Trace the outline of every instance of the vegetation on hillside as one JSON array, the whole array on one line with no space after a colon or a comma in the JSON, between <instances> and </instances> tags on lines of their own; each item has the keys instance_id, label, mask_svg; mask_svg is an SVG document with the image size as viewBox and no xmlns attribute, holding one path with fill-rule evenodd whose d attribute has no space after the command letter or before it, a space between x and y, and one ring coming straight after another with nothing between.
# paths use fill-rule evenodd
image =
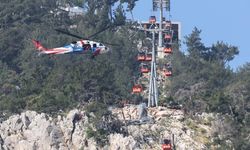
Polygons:
<instances>
[{"instance_id":1,"label":"vegetation on hillside","mask_svg":"<svg viewBox=\"0 0 250 150\"><path fill-rule=\"evenodd\" d=\"M171 79L170 91L168 96L175 101L183 105L185 111L189 117L193 117L193 114L205 112L212 112L226 115L228 119L223 121L227 122L223 126L224 130L217 131L217 134L228 135L219 140L215 141L216 144L227 145L225 141L229 139L233 142L234 146L238 149L249 149L249 144L246 142L250 140L248 136L250 131L249 124L250 115L249 88L250 63L247 63L235 72L229 67L228 62L232 60L239 52L238 48L221 41L218 42L207 48L202 42L200 37L201 31L196 28L194 28L193 32L189 35L185 37L185 43L187 46L187 56L178 50L174 51L173 60L174 75Z\"/></svg>"},{"instance_id":2,"label":"vegetation on hillside","mask_svg":"<svg viewBox=\"0 0 250 150\"><path fill-rule=\"evenodd\" d=\"M66 12L58 10L58 2L48 0L37 2L25 0L21 3L16 1L6 2L1 5L2 9L0 16L1 28L0 58L1 62L0 64L3 69L1 72L1 97L0 104L1 110L8 110L12 112L18 112L27 109L52 113L57 111L71 108L85 103L91 101L98 101L107 104L113 104L122 99L130 97L131 80L136 63L134 59L136 52L136 43L134 43L136 36L130 37L129 38L125 24L125 12L122 3L128 3L131 10L135 1L113 1L109 4L105 1L85 1L83 5L88 6L84 16L76 16L70 18ZM112 25L113 27L102 33L94 40L118 44L120 46L113 46L110 53L99 56L93 60L87 55L60 55L54 57L46 56L38 56L31 42L31 39L38 39L48 47L57 47L78 39L57 33L54 29L60 28L86 37L93 33ZM116 3L120 6L112 10L112 18L106 8L111 7ZM123 25L117 27L116 24ZM77 28L72 28L72 26L77 26ZM60 4L64 3L61 0Z\"/></svg>"},{"instance_id":3,"label":"vegetation on hillside","mask_svg":"<svg viewBox=\"0 0 250 150\"><path fill-rule=\"evenodd\" d=\"M126 20L125 12L133 10L136 0L74 0L70 3L84 7L85 11L84 15L79 16L69 17L67 12L58 9L59 4L62 5L69 2L66 0L43 0L39 1L25 0L20 1L16 0L8 1L2 0L0 7L0 99L0 109L1 113L17 113L29 109L41 112L56 113L61 110L65 110L91 103L87 109L96 111L100 115L107 112L89 107L103 106L102 108L107 109L109 105L116 105L122 100L129 100L134 101L135 97L131 96L131 89L133 80L133 76L137 73L138 64L135 60L137 42L140 35L131 31L129 23ZM230 123L230 128L238 132L233 132L224 138L217 141L219 144L230 138L237 149L249 149L249 144L250 106L249 100L250 96L250 63L245 64L235 72L227 65L239 52L238 48L221 41L218 42L208 47L203 44L200 36L201 30L194 28L193 32L184 39L187 46L187 55L180 51L177 46L173 54L173 67L174 75L171 79L171 85L168 90L168 98L177 102L183 104L185 110L191 118L194 113L213 112L230 115L233 119L229 121ZM55 47L63 45L77 39L58 33L54 29L65 29L85 37L109 26L114 26L98 35L95 40L118 44L118 46L111 46L112 49L110 53L101 55L92 60L88 55L58 55L54 57L46 56L38 56L31 42L31 39L38 39L48 47Z\"/></svg>"}]
</instances>

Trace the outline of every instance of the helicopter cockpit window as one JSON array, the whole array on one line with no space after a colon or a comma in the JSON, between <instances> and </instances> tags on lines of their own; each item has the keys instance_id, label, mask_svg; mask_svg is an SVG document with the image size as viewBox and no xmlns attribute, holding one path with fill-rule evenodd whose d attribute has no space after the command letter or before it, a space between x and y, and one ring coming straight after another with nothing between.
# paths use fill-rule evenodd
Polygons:
<instances>
[{"instance_id":1,"label":"helicopter cockpit window","mask_svg":"<svg viewBox=\"0 0 250 150\"><path fill-rule=\"evenodd\" d=\"M100 46L104 46L101 42L99 45Z\"/></svg>"},{"instance_id":2,"label":"helicopter cockpit window","mask_svg":"<svg viewBox=\"0 0 250 150\"><path fill-rule=\"evenodd\" d=\"M93 44L93 47L97 47L97 44Z\"/></svg>"}]
</instances>

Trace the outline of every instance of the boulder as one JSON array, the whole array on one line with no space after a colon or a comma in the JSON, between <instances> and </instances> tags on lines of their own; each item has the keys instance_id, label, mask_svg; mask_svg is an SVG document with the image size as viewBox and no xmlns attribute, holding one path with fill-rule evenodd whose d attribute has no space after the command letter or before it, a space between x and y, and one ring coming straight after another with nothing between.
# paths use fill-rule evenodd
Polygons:
<instances>
[{"instance_id":1,"label":"boulder","mask_svg":"<svg viewBox=\"0 0 250 150\"><path fill-rule=\"evenodd\" d=\"M119 134L113 134L109 135L110 146L109 147L110 150L136 150L134 149L138 148L138 144L132 136L130 136L124 137L123 135Z\"/></svg>"}]
</instances>

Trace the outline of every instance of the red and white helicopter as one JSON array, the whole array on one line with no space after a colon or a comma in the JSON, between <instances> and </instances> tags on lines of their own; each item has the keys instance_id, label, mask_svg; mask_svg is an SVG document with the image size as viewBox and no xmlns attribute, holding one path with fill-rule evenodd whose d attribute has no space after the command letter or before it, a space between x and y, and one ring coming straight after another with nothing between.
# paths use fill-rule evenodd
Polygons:
<instances>
[{"instance_id":1,"label":"red and white helicopter","mask_svg":"<svg viewBox=\"0 0 250 150\"><path fill-rule=\"evenodd\" d=\"M32 41L35 47L39 52L39 54L47 54L51 55L56 54L68 54L75 53L79 54L84 53L88 51L91 51L92 55L92 57L94 57L100 54L106 53L110 51L110 49L103 44L101 43L89 40L86 37L86 40L83 40L75 41L67 45L61 47L53 48L46 48L38 41L33 39ZM85 39L81 37L59 29L56 29L56 31L81 39ZM91 37L92 37L104 31L105 30L102 30L90 36ZM108 44L111 45L115 45L113 44Z\"/></svg>"},{"instance_id":2,"label":"red and white helicopter","mask_svg":"<svg viewBox=\"0 0 250 150\"><path fill-rule=\"evenodd\" d=\"M69 44L62 47L52 48L45 48L40 42L36 40L32 40L32 41L35 46L38 51L39 49L39 54L61 54L78 53L83 53L90 50L91 51L93 56L97 56L99 54L105 53L109 51L109 48L108 48L101 43L93 41L87 40L85 40L75 41Z\"/></svg>"}]
</instances>

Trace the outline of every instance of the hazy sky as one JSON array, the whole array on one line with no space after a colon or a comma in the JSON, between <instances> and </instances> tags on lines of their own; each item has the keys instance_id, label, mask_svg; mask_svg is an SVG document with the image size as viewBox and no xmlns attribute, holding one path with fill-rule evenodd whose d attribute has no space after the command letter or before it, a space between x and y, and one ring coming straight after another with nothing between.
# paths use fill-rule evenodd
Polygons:
<instances>
[{"instance_id":1,"label":"hazy sky","mask_svg":"<svg viewBox=\"0 0 250 150\"><path fill-rule=\"evenodd\" d=\"M181 27L182 41L184 36L190 34L195 26L196 27L202 30L201 37L206 46L210 46L218 41L223 41L231 45L238 46L240 51L240 53L230 64L234 69L243 64L250 61L250 9L250 0L186 0L171 0L171 20L181 22ZM148 20L149 16L153 15L158 16L159 12L152 12L152 0L139 0L136 4L136 6L133 12L134 18L136 20L144 21ZM186 50L184 46L182 46L182 50Z\"/></svg>"}]
</instances>

